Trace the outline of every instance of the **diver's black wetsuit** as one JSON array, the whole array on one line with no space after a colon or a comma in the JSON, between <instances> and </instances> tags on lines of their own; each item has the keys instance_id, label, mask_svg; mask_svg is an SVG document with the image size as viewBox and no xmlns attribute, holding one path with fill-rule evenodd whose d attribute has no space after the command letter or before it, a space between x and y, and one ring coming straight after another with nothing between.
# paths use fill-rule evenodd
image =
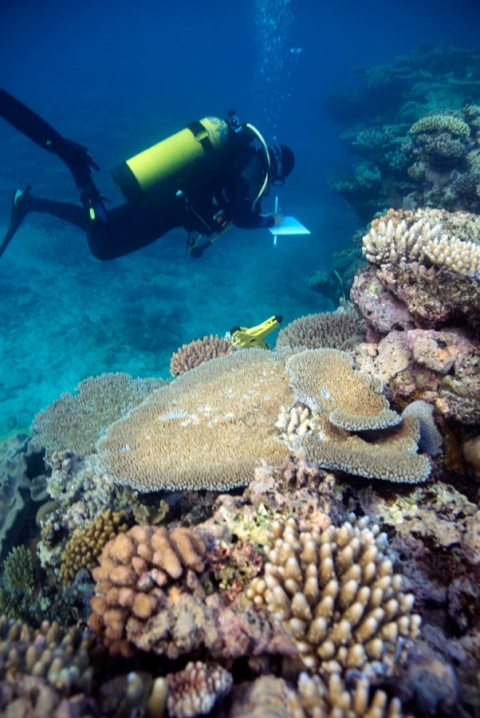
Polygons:
<instances>
[{"instance_id":1,"label":"diver's black wetsuit","mask_svg":"<svg viewBox=\"0 0 480 718\"><path fill-rule=\"evenodd\" d=\"M73 224L86 231L90 251L98 259L107 260L128 254L148 245L177 226L210 237L231 221L238 227L248 229L271 227L274 223L273 215L263 215L260 210L260 201L253 205L264 180L265 174L261 153L246 141L213 159L210 167L207 161L196 170L190 171L180 180L164 180L146 191L139 207L127 202L108 211L106 222L99 219L92 221L83 207L69 203L29 196L28 211L47 213ZM214 219L217 214L222 223Z\"/></svg>"}]
</instances>

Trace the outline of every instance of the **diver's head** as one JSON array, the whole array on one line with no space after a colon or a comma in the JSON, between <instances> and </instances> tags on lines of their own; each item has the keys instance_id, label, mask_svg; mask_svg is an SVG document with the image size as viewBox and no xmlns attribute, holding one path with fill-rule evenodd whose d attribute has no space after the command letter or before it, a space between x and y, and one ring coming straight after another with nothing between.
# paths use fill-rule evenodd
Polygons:
<instances>
[{"instance_id":1,"label":"diver's head","mask_svg":"<svg viewBox=\"0 0 480 718\"><path fill-rule=\"evenodd\" d=\"M270 159L270 181L272 185L282 185L285 183L285 179L293 170L295 163L295 157L293 151L286 145L275 143L272 147L268 147Z\"/></svg>"}]
</instances>

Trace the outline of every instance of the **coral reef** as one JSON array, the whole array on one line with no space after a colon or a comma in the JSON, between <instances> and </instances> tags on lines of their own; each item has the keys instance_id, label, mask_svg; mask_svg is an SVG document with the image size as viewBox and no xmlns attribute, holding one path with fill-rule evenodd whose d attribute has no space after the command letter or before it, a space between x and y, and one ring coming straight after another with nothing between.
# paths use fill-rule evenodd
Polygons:
<instances>
[{"instance_id":1,"label":"coral reef","mask_svg":"<svg viewBox=\"0 0 480 718\"><path fill-rule=\"evenodd\" d=\"M35 588L35 581L33 564L31 551L26 546L19 546L12 549L4 561L4 573L6 582L9 588L13 590L20 590L31 596Z\"/></svg>"},{"instance_id":2,"label":"coral reef","mask_svg":"<svg viewBox=\"0 0 480 718\"><path fill-rule=\"evenodd\" d=\"M279 523L272 524L273 538L266 550L268 559L264 577L254 578L245 595L259 605L266 605L277 621L281 622L293 638L305 666L310 670L325 673L338 673L353 669L364 671L370 669L382 674L393 671L397 646L402 638L414 638L419 630L420 616L411 613L414 603L414 596L402 591L402 576L393 573L393 565L387 549L387 536L375 525L369 526L368 519L358 519L352 514L339 528L331 526L323 532L315 528L300 531L295 519L288 519L284 527Z\"/></svg>"},{"instance_id":3,"label":"coral reef","mask_svg":"<svg viewBox=\"0 0 480 718\"><path fill-rule=\"evenodd\" d=\"M149 618L156 616L161 608L165 608L166 596L162 589L183 576L187 583L194 585L194 572L201 572L204 568L203 558L206 550L202 540L195 532L185 528L171 529L136 526L107 543L99 558L99 567L92 569L96 582L95 595L92 599L92 612L89 625L101 635L112 654L120 654L127 657L133 654L134 648L130 637L140 635Z\"/></svg>"},{"instance_id":4,"label":"coral reef","mask_svg":"<svg viewBox=\"0 0 480 718\"><path fill-rule=\"evenodd\" d=\"M284 449L272 430L280 404L290 404L293 395L286 381L283 363L271 353L259 348L233 353L202 364L177 378L172 383L153 393L141 406L110 426L97 445L103 470L117 482L142 491L161 489L207 489L219 491L247 484L257 462L262 458L277 464L283 457Z\"/></svg>"},{"instance_id":5,"label":"coral reef","mask_svg":"<svg viewBox=\"0 0 480 718\"><path fill-rule=\"evenodd\" d=\"M358 341L365 333L364 322L350 303L345 303L333 312L326 312L322 314L311 314L295 320L279 331L275 349L313 349L326 347L331 348L345 349Z\"/></svg>"},{"instance_id":6,"label":"coral reef","mask_svg":"<svg viewBox=\"0 0 480 718\"><path fill-rule=\"evenodd\" d=\"M233 681L231 674L219 665L207 665L198 661L188 663L184 670L174 674L169 674L167 679L168 691L167 706L170 718L194 718L201 715L208 715L217 701L229 693L232 687Z\"/></svg>"},{"instance_id":7,"label":"coral reef","mask_svg":"<svg viewBox=\"0 0 480 718\"><path fill-rule=\"evenodd\" d=\"M370 685L368 679L363 678L357 682L353 689L348 689L338 674L332 674L326 683L319 675L311 676L304 672L299 675L297 691L287 690L287 698L289 714L293 718L315 718L319 716L326 716L335 715L335 718L402 718L403 714L400 700L396 697L389 701L387 694L377 689L371 698L370 693Z\"/></svg>"},{"instance_id":8,"label":"coral reef","mask_svg":"<svg viewBox=\"0 0 480 718\"><path fill-rule=\"evenodd\" d=\"M372 216L388 207L402 208L431 207L480 213L480 198L477 191L480 182L479 165L479 107L471 103L478 92L480 63L477 51L470 52L451 46L428 46L424 44L406 56L399 56L390 66L356 69L356 75L363 87L359 93L338 93L326 102L326 112L344 127L339 138L347 144L349 152L358 156L359 160L352 173L331 177L330 190L342 195L365 224ZM453 59L456 69L452 72L448 59Z\"/></svg>"},{"instance_id":9,"label":"coral reef","mask_svg":"<svg viewBox=\"0 0 480 718\"><path fill-rule=\"evenodd\" d=\"M324 468L341 470L356 475L399 482L412 482L425 481L429 476L431 467L428 458L415 454L420 436L419 420L414 416L404 418L390 409L387 399L381 394L382 382L377 379L371 381L366 373L354 372L352 359L349 354L331 349L305 350L288 358L286 365L292 376L292 381L300 408L293 407L290 413L283 407L276 425L290 443L291 448L305 447L310 458ZM306 405L308 412L301 406Z\"/></svg>"},{"instance_id":10,"label":"coral reef","mask_svg":"<svg viewBox=\"0 0 480 718\"><path fill-rule=\"evenodd\" d=\"M176 377L206 361L221 356L225 356L233 351L233 346L231 342L216 335L211 335L191 342L182 346L178 351L173 354L170 364L170 371L172 376Z\"/></svg>"},{"instance_id":11,"label":"coral reef","mask_svg":"<svg viewBox=\"0 0 480 718\"><path fill-rule=\"evenodd\" d=\"M92 452L102 430L133 407L141 403L150 393L164 384L163 380L149 379L133 379L126 373L116 373L87 378L76 387L76 394L64 393L45 410L41 411L35 418L32 425L32 446L38 450L45 449L49 451L70 451L82 456Z\"/></svg>"},{"instance_id":12,"label":"coral reef","mask_svg":"<svg viewBox=\"0 0 480 718\"><path fill-rule=\"evenodd\" d=\"M109 508L102 512L90 523L83 528L76 529L66 544L61 557L60 578L63 584L67 586L73 582L78 571L85 568L91 571L98 563L98 558L107 542L118 534L126 531L128 527L124 521L126 512L114 512Z\"/></svg>"},{"instance_id":13,"label":"coral reef","mask_svg":"<svg viewBox=\"0 0 480 718\"><path fill-rule=\"evenodd\" d=\"M21 490L25 489L29 491L31 501L40 502L46 498L45 481L39 456L32 448L28 441L28 437L22 434L16 434L6 439L0 446L0 552L8 534L12 535L12 529L17 518L25 506L25 500Z\"/></svg>"}]
</instances>

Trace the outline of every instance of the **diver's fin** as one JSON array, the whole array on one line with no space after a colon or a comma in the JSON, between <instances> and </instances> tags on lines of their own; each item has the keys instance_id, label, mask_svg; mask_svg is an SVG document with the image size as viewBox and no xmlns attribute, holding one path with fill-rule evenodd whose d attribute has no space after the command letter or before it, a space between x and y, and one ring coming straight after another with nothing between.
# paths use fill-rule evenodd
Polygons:
<instances>
[{"instance_id":1,"label":"diver's fin","mask_svg":"<svg viewBox=\"0 0 480 718\"><path fill-rule=\"evenodd\" d=\"M49 151L54 152L53 145L55 139L60 139L61 135L50 125L37 114L9 93L0 88L0 115L10 124L34 142Z\"/></svg>"},{"instance_id":2,"label":"diver's fin","mask_svg":"<svg viewBox=\"0 0 480 718\"><path fill-rule=\"evenodd\" d=\"M77 187L82 188L87 184L90 178L90 166L99 171L99 166L95 163L87 148L73 141L63 137L48 123L36 113L3 89L0 89L0 115L10 124L38 145L55 154L67 165L74 177Z\"/></svg>"},{"instance_id":3,"label":"diver's fin","mask_svg":"<svg viewBox=\"0 0 480 718\"><path fill-rule=\"evenodd\" d=\"M10 226L0 246L0 258L1 258L24 218L28 212L28 200L30 193L31 187L29 184L23 191L18 189L15 192L12 199L11 221Z\"/></svg>"}]
</instances>

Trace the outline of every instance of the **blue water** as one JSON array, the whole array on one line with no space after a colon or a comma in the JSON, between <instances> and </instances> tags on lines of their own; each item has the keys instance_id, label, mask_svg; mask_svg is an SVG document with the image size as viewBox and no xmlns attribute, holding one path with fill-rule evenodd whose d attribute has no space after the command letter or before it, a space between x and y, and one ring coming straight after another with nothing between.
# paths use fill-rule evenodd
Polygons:
<instances>
[{"instance_id":1,"label":"blue water","mask_svg":"<svg viewBox=\"0 0 480 718\"><path fill-rule=\"evenodd\" d=\"M420 42L448 42L470 50L479 47L480 5L474 2L376 1L251 0L235 3L179 1L167 4L145 0L136 3L119 0L11 2L2 12L2 42L0 48L0 85L37 111L63 134L89 147L103 171L94 178L103 193L115 203L122 201L107 172L114 165L204 115L224 116L234 106L242 120L255 124L269 141L274 135L296 151L296 170L279 193L282 210L299 218L312 232L309 237L279 240L275 248L269 232L230 230L200 261L184 257L185 233L177 230L143 251L107 264L92 260L81 232L45 215L30 215L0 262L0 434L28 426L38 411L88 375L124 370L135 376L168 376L170 356L180 345L211 333L223 334L234 325L254 325L274 314L284 314L284 324L304 314L332 309L332 304L307 288L304 280L317 269L328 268L332 252L348 248L357 223L344 201L327 190L326 174L350 162L337 137L339 128L324 115L323 103L331 93L358 88L351 68L392 63L397 55L410 53ZM32 183L34 194L76 202L76 189L62 164L5 124L0 124L0 233L6 231L12 189ZM263 210L273 211L273 195L264 202Z\"/></svg>"}]
</instances>

